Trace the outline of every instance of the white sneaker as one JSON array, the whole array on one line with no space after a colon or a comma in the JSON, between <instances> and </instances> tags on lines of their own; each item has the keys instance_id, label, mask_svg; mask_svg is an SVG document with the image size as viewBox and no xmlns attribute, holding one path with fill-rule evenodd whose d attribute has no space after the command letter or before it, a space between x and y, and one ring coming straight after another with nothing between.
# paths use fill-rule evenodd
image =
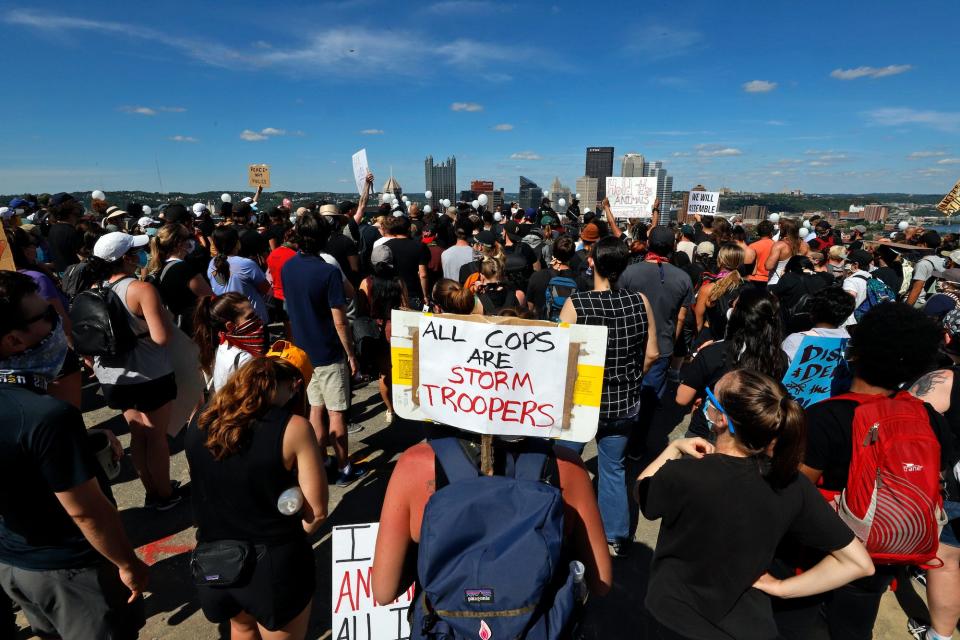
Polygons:
<instances>
[{"instance_id":1,"label":"white sneaker","mask_svg":"<svg viewBox=\"0 0 960 640\"><path fill-rule=\"evenodd\" d=\"M387 412L386 410L384 417L384 421L387 426L391 425L394 417L393 412L388 410Z\"/></svg>"}]
</instances>

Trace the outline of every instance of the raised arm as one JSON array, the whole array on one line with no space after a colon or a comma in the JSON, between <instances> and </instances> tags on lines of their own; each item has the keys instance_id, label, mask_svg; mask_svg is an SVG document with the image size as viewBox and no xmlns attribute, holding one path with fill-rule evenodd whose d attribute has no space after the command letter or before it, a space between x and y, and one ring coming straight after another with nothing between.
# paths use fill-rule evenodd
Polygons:
<instances>
[{"instance_id":1,"label":"raised arm","mask_svg":"<svg viewBox=\"0 0 960 640\"><path fill-rule=\"evenodd\" d=\"M608 198L605 197L602 202L602 207L604 211L609 229L615 238L620 238L623 234L622 230L620 229L612 212Z\"/></svg>"},{"instance_id":2,"label":"raised arm","mask_svg":"<svg viewBox=\"0 0 960 640\"><path fill-rule=\"evenodd\" d=\"M357 209L354 215L354 220L358 225L362 220L364 211L366 207L370 191L372 190L374 181L374 175L369 171L366 176L363 190L358 201Z\"/></svg>"}]
</instances>

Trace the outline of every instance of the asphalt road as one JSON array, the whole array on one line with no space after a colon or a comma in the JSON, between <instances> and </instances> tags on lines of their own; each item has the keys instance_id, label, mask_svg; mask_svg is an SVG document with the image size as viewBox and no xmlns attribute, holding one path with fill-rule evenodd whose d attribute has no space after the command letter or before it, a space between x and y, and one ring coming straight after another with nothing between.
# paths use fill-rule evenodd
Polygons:
<instances>
[{"instance_id":1,"label":"asphalt road","mask_svg":"<svg viewBox=\"0 0 960 640\"><path fill-rule=\"evenodd\" d=\"M203 640L229 637L228 625L222 629L207 621L200 610L189 577L188 561L195 534L187 501L167 512L159 513L143 508L143 490L127 457L123 462L123 471L113 487L126 531L145 562L151 566L151 584L145 602L148 620L140 639ZM388 478L400 453L423 438L418 424L397 421L387 428L374 383L355 391L352 421L363 425L363 431L350 437L352 456L369 464L372 472L346 489L330 486L330 515L328 523L314 538L318 589L313 605L308 639L330 639L331 635L331 568L330 526L377 521ZM584 626L586 638L644 638L645 619L642 604L646 586L648 568L660 523L639 519L630 557L614 559L615 586L609 597L591 600ZM126 426L119 414L105 407L92 386L85 390L84 407L92 407L84 416L87 426L112 428L126 447L129 443ZM874 638L906 638L906 615L890 591L884 596ZM175 440L171 461L171 477L188 486L189 474L181 443ZM589 444L583 455L592 473L596 471L595 446ZM17 618L22 628L19 638L33 638L22 615ZM915 595L907 606L923 609L923 601ZM899 595L912 593L910 583ZM684 433L684 425L674 431L675 436ZM634 477L640 469L627 469Z\"/></svg>"}]
</instances>

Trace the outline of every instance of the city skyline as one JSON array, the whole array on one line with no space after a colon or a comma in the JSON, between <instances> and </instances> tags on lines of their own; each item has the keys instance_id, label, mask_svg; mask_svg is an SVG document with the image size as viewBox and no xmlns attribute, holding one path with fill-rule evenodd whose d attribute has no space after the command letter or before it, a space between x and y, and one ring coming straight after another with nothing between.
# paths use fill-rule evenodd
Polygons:
<instances>
[{"instance_id":1,"label":"city skyline","mask_svg":"<svg viewBox=\"0 0 960 640\"><path fill-rule=\"evenodd\" d=\"M457 194L474 179L490 180L512 192L521 175L547 186L557 177L571 186L584 175L583 148L600 144L664 163L678 191L700 184L761 192L861 193L872 192L946 193L960 175L960 93L943 62L955 58L950 41L936 36L934 28L960 18L960 4L934 0L903 11L900 3L878 0L867 13L857 6L815 0L802 6L696 0L676 6L583 5L565 1L510 4L489 0L436 0L425 3L348 0L268 7L245 0L224 7L197 3L188 9L97 0L82 5L56 0L42 4L7 4L0 11L0 25L8 51L17 52L7 70L7 87L25 87L2 106L6 153L0 160L0 193L133 189L174 191L235 190L245 188L247 164L269 163L274 190L350 192L354 183L349 156L365 147L379 186L390 173L411 193L426 188L418 167L424 157L458 157ZM515 31L535 27L545 37L517 39ZM499 29L464 30L466 24L498 24ZM603 33L603 47L582 33Z\"/></svg>"}]
</instances>

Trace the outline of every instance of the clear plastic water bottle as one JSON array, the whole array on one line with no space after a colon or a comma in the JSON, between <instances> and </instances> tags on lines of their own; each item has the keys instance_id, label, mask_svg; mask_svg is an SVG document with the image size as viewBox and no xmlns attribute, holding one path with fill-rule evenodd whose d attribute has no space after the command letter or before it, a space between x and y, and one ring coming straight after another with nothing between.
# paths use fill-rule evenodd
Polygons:
<instances>
[{"instance_id":1,"label":"clear plastic water bottle","mask_svg":"<svg viewBox=\"0 0 960 640\"><path fill-rule=\"evenodd\" d=\"M588 592L588 588L585 582L585 567L579 560L572 560L569 565L569 569L573 579L575 596L578 602L583 603L587 602Z\"/></svg>"},{"instance_id":2,"label":"clear plastic water bottle","mask_svg":"<svg viewBox=\"0 0 960 640\"><path fill-rule=\"evenodd\" d=\"M304 497L302 492L298 486L294 486L283 491L279 497L277 507L281 514L289 516L297 514L300 510L302 506Z\"/></svg>"}]
</instances>

